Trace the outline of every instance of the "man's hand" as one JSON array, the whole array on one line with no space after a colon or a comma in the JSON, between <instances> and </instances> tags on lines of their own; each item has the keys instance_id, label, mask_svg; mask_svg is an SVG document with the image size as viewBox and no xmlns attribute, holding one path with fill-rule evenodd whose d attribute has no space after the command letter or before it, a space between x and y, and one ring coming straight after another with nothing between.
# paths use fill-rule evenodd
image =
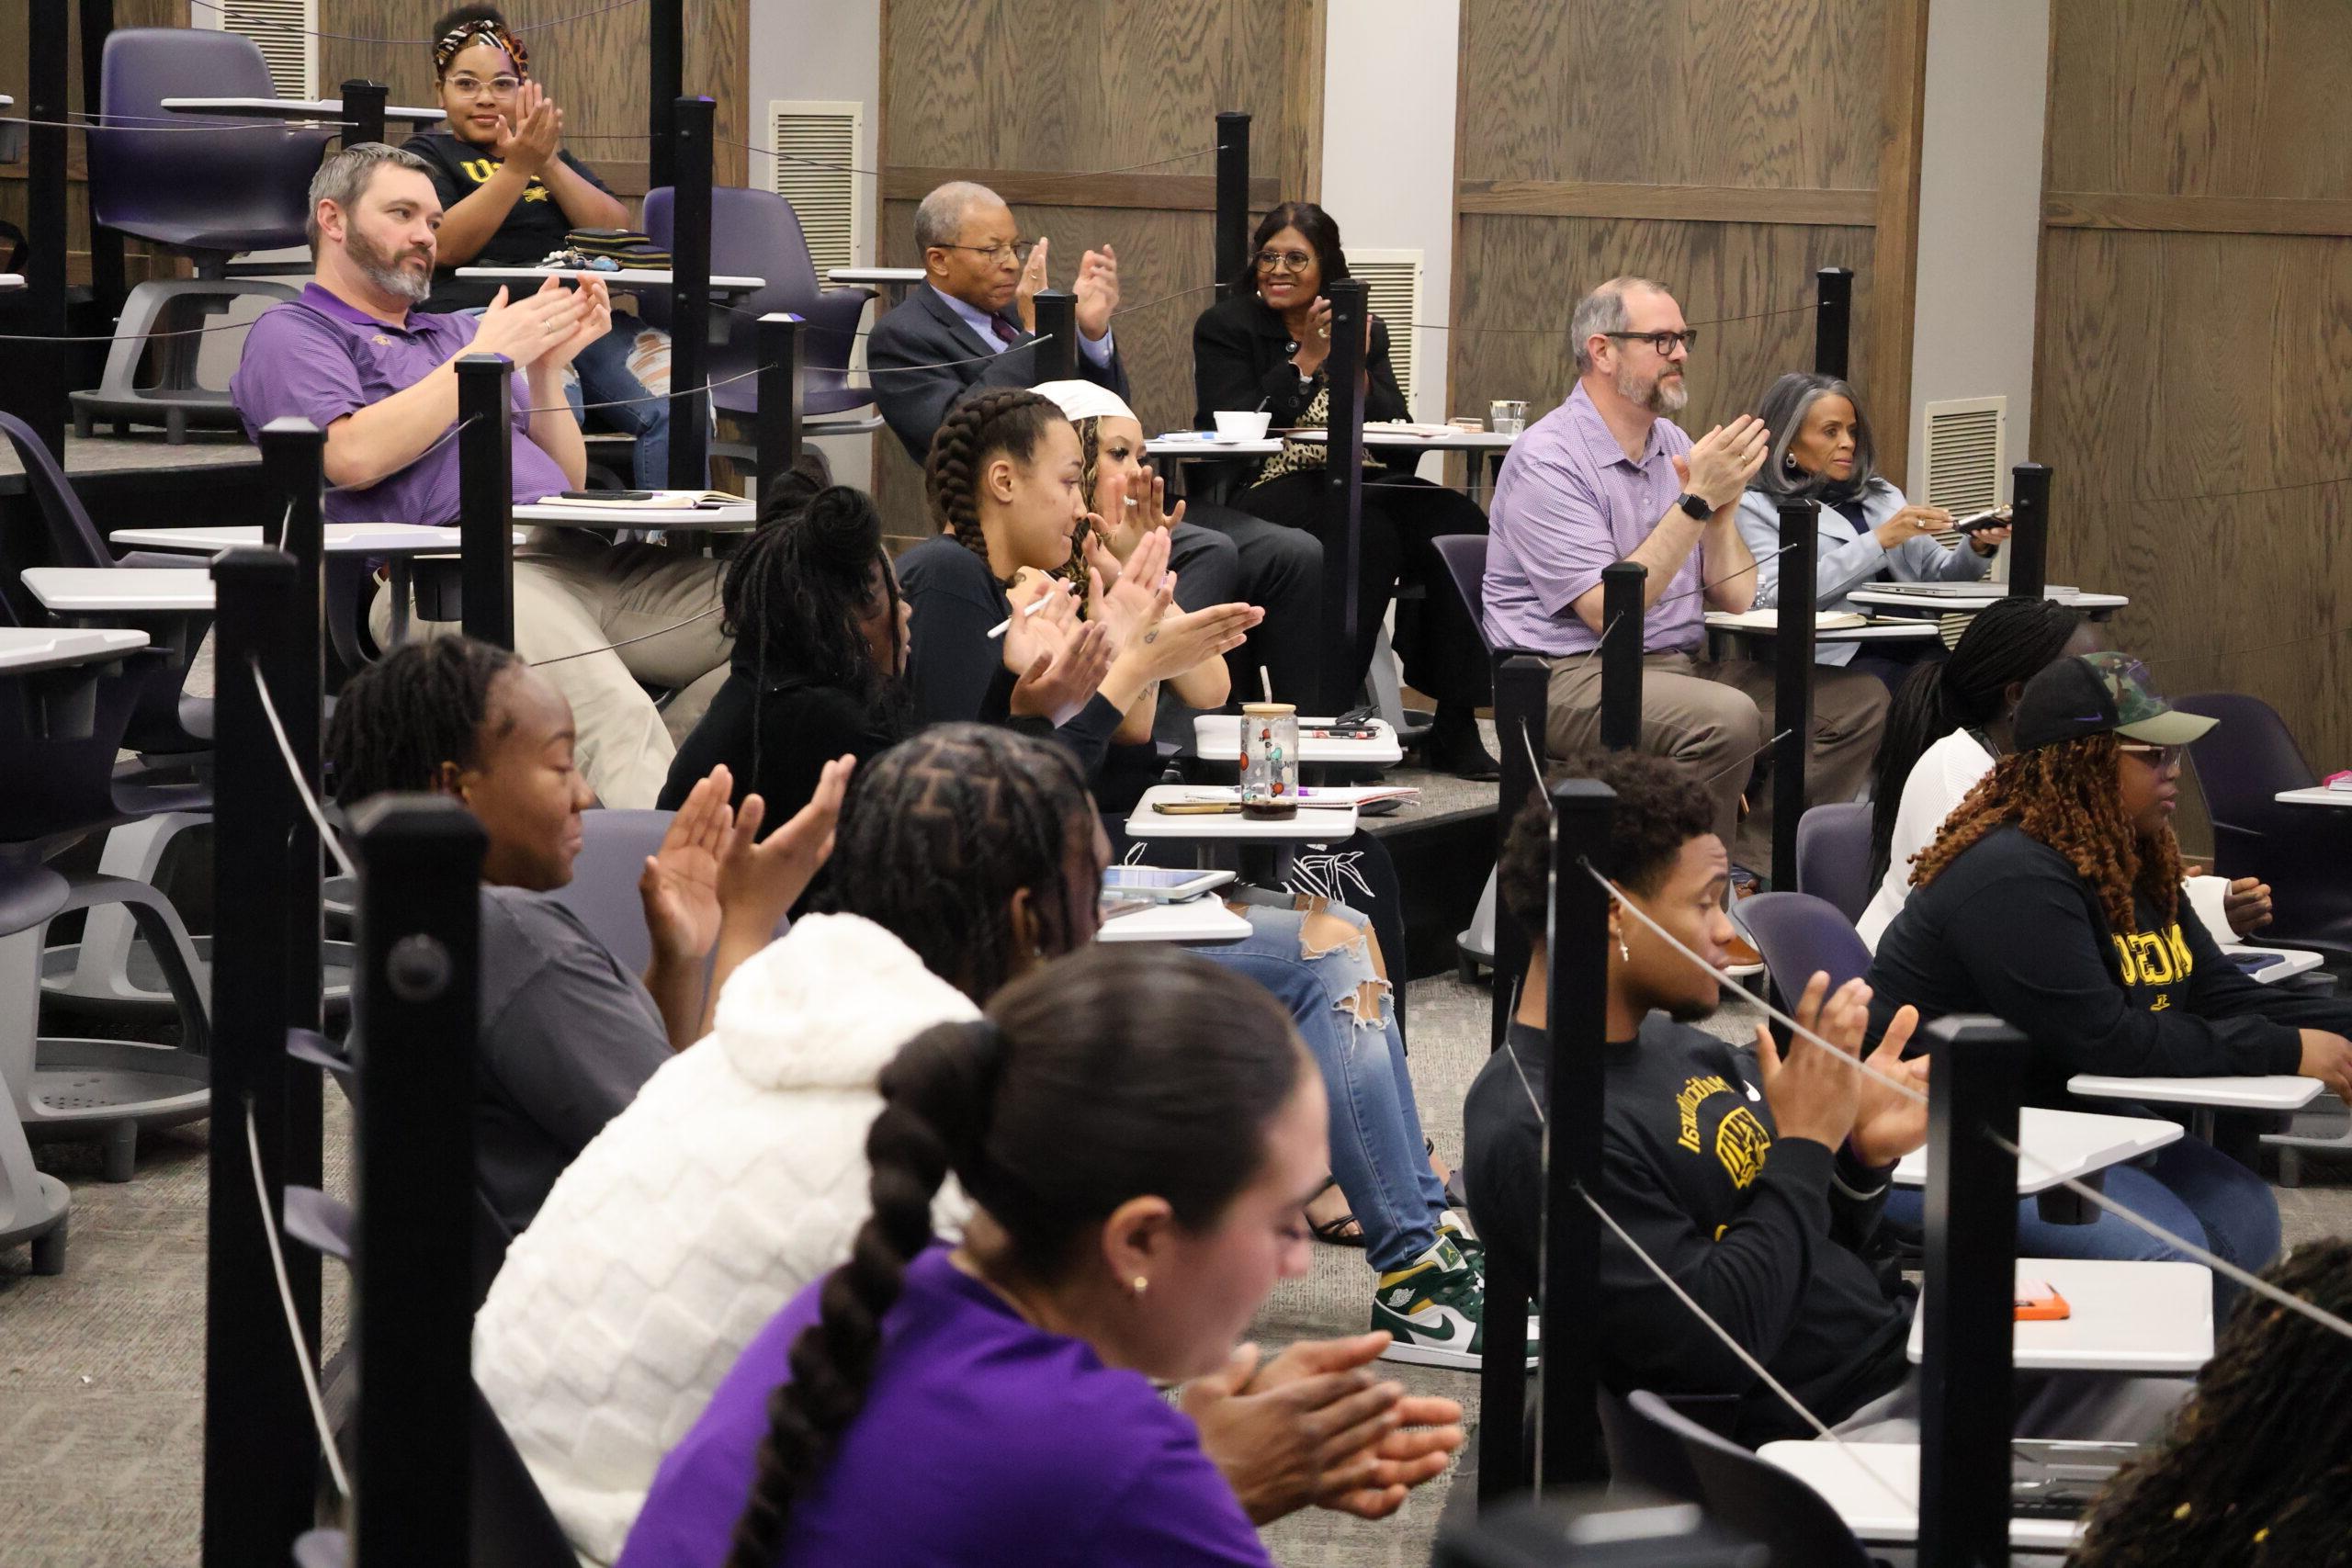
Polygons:
<instances>
[{"instance_id":1,"label":"man's hand","mask_svg":"<svg viewBox=\"0 0 2352 1568\"><path fill-rule=\"evenodd\" d=\"M1443 1472L1447 1455L1462 1442L1459 1406L1450 1400L1407 1398L1396 1382L1374 1382L1366 1367L1386 1347L1387 1335L1296 1345L1261 1369L1256 1346L1242 1346L1224 1370L1186 1385L1180 1404L1201 1429L1203 1447L1227 1479L1253 1522L1262 1525L1312 1503L1373 1518L1395 1511L1409 1488ZM1428 1431L1406 1431L1408 1426L1429 1426Z\"/></svg>"},{"instance_id":2,"label":"man's hand","mask_svg":"<svg viewBox=\"0 0 2352 1568\"><path fill-rule=\"evenodd\" d=\"M1047 270L1048 241L1041 236L1035 243L1016 286L1015 305L1017 316L1023 330L1033 333L1036 331L1034 301L1036 294L1049 287Z\"/></svg>"},{"instance_id":3,"label":"man's hand","mask_svg":"<svg viewBox=\"0 0 2352 1568\"><path fill-rule=\"evenodd\" d=\"M720 853L733 821L731 770L722 764L695 784L673 818L655 854L647 858L639 886L655 964L697 963L708 953L718 933L721 911L718 892Z\"/></svg>"},{"instance_id":4,"label":"man's hand","mask_svg":"<svg viewBox=\"0 0 2352 1568\"><path fill-rule=\"evenodd\" d=\"M491 151L501 162L527 176L537 176L558 154L563 115L537 83L525 83L518 91L512 120L503 121Z\"/></svg>"},{"instance_id":5,"label":"man's hand","mask_svg":"<svg viewBox=\"0 0 2352 1568\"><path fill-rule=\"evenodd\" d=\"M578 331L581 318L586 309L578 297L550 277L537 292L512 303L503 286L479 319L476 333L463 353L500 355L509 359L517 369L528 369Z\"/></svg>"},{"instance_id":6,"label":"man's hand","mask_svg":"<svg viewBox=\"0 0 2352 1568\"><path fill-rule=\"evenodd\" d=\"M831 854L841 806L856 759L846 755L825 763L808 804L761 842L757 837L764 818L764 800L755 793L745 797L719 856L718 892L723 923L768 935L780 924Z\"/></svg>"},{"instance_id":7,"label":"man's hand","mask_svg":"<svg viewBox=\"0 0 2352 1568\"><path fill-rule=\"evenodd\" d=\"M1780 1138L1809 1138L1836 1151L1853 1129L1860 1104L1860 1072L1855 1061L1838 1061L1815 1042L1793 1037L1784 1060L1764 1024L1757 1027L1757 1052L1764 1093ZM1801 1027L1828 1042L1837 1054L1855 1058L1867 1017L1868 988L1860 980L1849 980L1824 1003L1827 975L1815 972L1792 1014Z\"/></svg>"},{"instance_id":8,"label":"man's hand","mask_svg":"<svg viewBox=\"0 0 2352 1568\"><path fill-rule=\"evenodd\" d=\"M543 355L537 367L557 372L570 366L578 354L611 331L612 313L606 284L602 279L584 272L575 275L579 288L573 300L576 308L573 329ZM560 281L550 277L543 287L561 290Z\"/></svg>"},{"instance_id":9,"label":"man's hand","mask_svg":"<svg viewBox=\"0 0 2352 1568\"><path fill-rule=\"evenodd\" d=\"M1907 1005L1896 1011L1878 1047L1864 1061L1871 1071L1860 1077L1858 1108L1849 1143L1857 1160L1872 1168L1889 1166L1924 1144L1928 1134L1928 1081L1930 1059L1925 1055L1906 1061L1902 1055L1919 1020L1917 1009Z\"/></svg>"},{"instance_id":10,"label":"man's hand","mask_svg":"<svg viewBox=\"0 0 2352 1568\"><path fill-rule=\"evenodd\" d=\"M1874 536L1881 548L1891 551L1916 538L1929 537L1951 525L1954 516L1946 509L1925 504L1909 504L1900 509L1874 530Z\"/></svg>"},{"instance_id":11,"label":"man's hand","mask_svg":"<svg viewBox=\"0 0 2352 1568\"><path fill-rule=\"evenodd\" d=\"M1749 479L1760 468L1770 448L1770 432L1758 418L1744 414L1726 426L1713 427L1696 441L1687 455L1672 460L1686 492L1699 496L1718 512L1736 503Z\"/></svg>"},{"instance_id":12,"label":"man's hand","mask_svg":"<svg viewBox=\"0 0 2352 1568\"><path fill-rule=\"evenodd\" d=\"M1084 254L1074 286L1075 315L1080 336L1089 341L1100 341L1108 333L1112 316L1119 305L1121 295L1114 249L1107 244L1099 251L1090 249Z\"/></svg>"},{"instance_id":13,"label":"man's hand","mask_svg":"<svg viewBox=\"0 0 2352 1568\"><path fill-rule=\"evenodd\" d=\"M2320 1079L2327 1089L2352 1106L2352 1042L2342 1035L2321 1030L2308 1028L2298 1031L2302 1047L2297 1075Z\"/></svg>"}]
</instances>

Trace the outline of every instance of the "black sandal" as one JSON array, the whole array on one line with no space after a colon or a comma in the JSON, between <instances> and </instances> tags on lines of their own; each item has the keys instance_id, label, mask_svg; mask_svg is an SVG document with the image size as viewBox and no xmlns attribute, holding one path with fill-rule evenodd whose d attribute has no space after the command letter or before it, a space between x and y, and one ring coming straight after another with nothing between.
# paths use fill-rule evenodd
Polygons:
<instances>
[{"instance_id":1,"label":"black sandal","mask_svg":"<svg viewBox=\"0 0 2352 1568\"><path fill-rule=\"evenodd\" d=\"M1308 1222L1311 1234L1318 1240L1333 1246L1362 1248L1366 1245L1364 1232L1351 1211L1325 1223ZM1310 1203L1337 1185L1336 1177L1327 1177L1326 1181L1308 1198ZM1354 1227L1351 1235L1349 1230L1351 1226Z\"/></svg>"}]
</instances>

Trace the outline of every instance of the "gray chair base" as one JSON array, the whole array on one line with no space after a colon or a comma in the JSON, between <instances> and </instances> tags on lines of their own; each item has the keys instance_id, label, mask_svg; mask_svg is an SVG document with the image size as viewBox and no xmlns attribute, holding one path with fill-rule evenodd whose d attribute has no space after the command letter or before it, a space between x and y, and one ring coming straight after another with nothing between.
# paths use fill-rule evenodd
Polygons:
<instances>
[{"instance_id":1,"label":"gray chair base","mask_svg":"<svg viewBox=\"0 0 2352 1568\"><path fill-rule=\"evenodd\" d=\"M1465 984L1475 982L1478 970L1493 968L1496 952L1498 892L1496 873L1490 872L1483 889L1470 925L1457 935L1456 977Z\"/></svg>"},{"instance_id":2,"label":"gray chair base","mask_svg":"<svg viewBox=\"0 0 2352 1568\"><path fill-rule=\"evenodd\" d=\"M2261 1144L2278 1152L2279 1186L2291 1190L2301 1187L2306 1157L2352 1157L2352 1121L2346 1121L2342 1106L2327 1100L2295 1114L2287 1132L2262 1134ZM2335 1135L2322 1135L2331 1126Z\"/></svg>"},{"instance_id":3,"label":"gray chair base","mask_svg":"<svg viewBox=\"0 0 2352 1568\"><path fill-rule=\"evenodd\" d=\"M200 340L192 336L163 339L154 344L161 378L155 386L141 388L134 381L153 332L187 332L207 316L223 313L234 297L254 295L290 301L298 294L286 285L254 279L202 278L142 283L130 291L119 322L98 389L71 393L76 434L91 436L99 422L111 423L119 435L135 424L164 426L168 445L183 444L189 429L241 429L242 423L226 390L203 388L194 379Z\"/></svg>"},{"instance_id":4,"label":"gray chair base","mask_svg":"<svg viewBox=\"0 0 2352 1568\"><path fill-rule=\"evenodd\" d=\"M34 1274L54 1275L63 1272L71 1198L63 1183L33 1168L29 1150L11 1105L0 1100L0 1250L29 1243Z\"/></svg>"}]
</instances>

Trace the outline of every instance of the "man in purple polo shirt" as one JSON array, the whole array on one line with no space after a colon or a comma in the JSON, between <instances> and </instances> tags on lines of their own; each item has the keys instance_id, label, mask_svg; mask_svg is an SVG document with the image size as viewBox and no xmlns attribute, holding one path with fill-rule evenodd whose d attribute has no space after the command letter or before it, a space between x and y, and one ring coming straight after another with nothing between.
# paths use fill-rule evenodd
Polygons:
<instances>
[{"instance_id":1,"label":"man in purple polo shirt","mask_svg":"<svg viewBox=\"0 0 2352 1568\"><path fill-rule=\"evenodd\" d=\"M1579 381L1568 400L1522 434L1506 458L1490 507L1491 533L1484 586L1486 633L1490 643L1550 656L1546 750L1561 757L1595 743L1598 730L1602 626L1601 570L1622 559L1646 567L1641 748L1685 765L1714 801L1716 833L1747 866L1770 865L1770 791L1758 791L1744 825L1739 805L1775 704L1770 666L1704 658L1704 610L1747 611L1755 596L1755 560L1734 522L1739 496L1769 452L1769 431L1747 415L1694 441L1668 418L1688 401L1683 372L1695 334L1663 286L1630 276L1601 284L1577 305L1570 328ZM1807 799L1815 803L1851 800L1868 770L1887 711L1885 688L1865 673L1816 665Z\"/></svg>"},{"instance_id":2,"label":"man in purple polo shirt","mask_svg":"<svg viewBox=\"0 0 2352 1568\"><path fill-rule=\"evenodd\" d=\"M309 231L316 274L298 300L271 308L253 325L230 390L250 436L274 419L300 415L326 432L327 520L447 524L458 514L456 359L468 353L499 354L513 361L513 498L534 502L584 483L585 446L562 391L571 359L611 327L605 285L583 274L575 291L550 278L537 293L509 302L503 289L480 317L415 311L429 290L442 208L427 164L414 154L371 142L344 150L324 162L311 182ZM665 780L675 745L725 675L729 645L718 629L718 563L682 557L651 545L614 546L586 530L538 528L517 551L514 579L515 650L545 671L571 703L578 730L576 762L605 805L650 808ZM665 717L640 684L685 688ZM389 637L389 591L379 592L370 621L379 643Z\"/></svg>"}]
</instances>

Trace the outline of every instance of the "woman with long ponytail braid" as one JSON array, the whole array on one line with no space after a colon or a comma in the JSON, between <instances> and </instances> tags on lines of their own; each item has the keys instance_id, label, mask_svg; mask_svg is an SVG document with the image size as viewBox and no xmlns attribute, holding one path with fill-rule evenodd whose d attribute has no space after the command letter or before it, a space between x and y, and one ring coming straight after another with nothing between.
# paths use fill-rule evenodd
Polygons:
<instances>
[{"instance_id":1,"label":"woman with long ponytail braid","mask_svg":"<svg viewBox=\"0 0 2352 1568\"><path fill-rule=\"evenodd\" d=\"M665 1461L620 1561L623 1568L759 1568L1063 1561L1133 1564L1266 1564L1270 1559L1188 1417L1158 1397L1151 1382L1207 1377L1223 1368L1268 1290L1307 1268L1302 1204L1322 1173L1325 1110L1311 1065L1278 1006L1250 983L1183 952L1095 945L1010 985L977 1021L937 1025L910 1040L879 1077L882 1107L865 1139L872 1210L845 1263L797 1297L749 1346L697 1424ZM933 1235L933 1201L948 1175L980 1206L956 1246Z\"/></svg>"}]
</instances>

